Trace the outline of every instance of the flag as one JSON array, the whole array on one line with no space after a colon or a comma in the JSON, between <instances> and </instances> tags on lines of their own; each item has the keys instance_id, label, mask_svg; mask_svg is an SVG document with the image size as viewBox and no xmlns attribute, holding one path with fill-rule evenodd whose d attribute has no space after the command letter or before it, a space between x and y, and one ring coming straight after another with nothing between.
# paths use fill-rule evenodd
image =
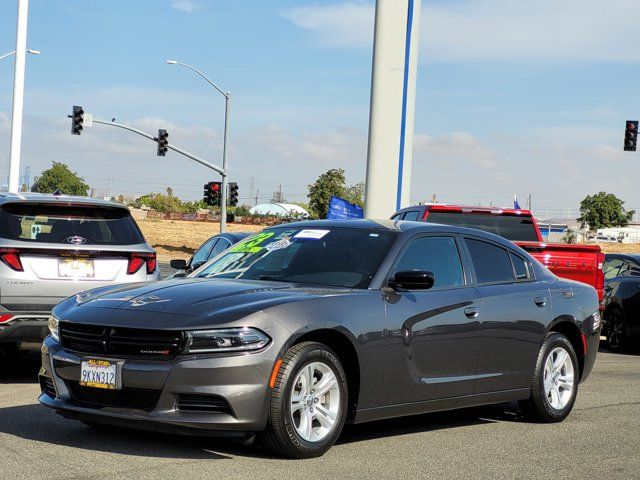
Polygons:
<instances>
[{"instance_id":1,"label":"flag","mask_svg":"<svg viewBox=\"0 0 640 480\"><path fill-rule=\"evenodd\" d=\"M518 210L522 209L521 208L518 202L517 196L518 195L514 194L514 209Z\"/></svg>"},{"instance_id":2,"label":"flag","mask_svg":"<svg viewBox=\"0 0 640 480\"><path fill-rule=\"evenodd\" d=\"M340 219L363 218L363 209L357 205L355 205L339 197L333 196L330 205L327 217L329 219Z\"/></svg>"}]
</instances>

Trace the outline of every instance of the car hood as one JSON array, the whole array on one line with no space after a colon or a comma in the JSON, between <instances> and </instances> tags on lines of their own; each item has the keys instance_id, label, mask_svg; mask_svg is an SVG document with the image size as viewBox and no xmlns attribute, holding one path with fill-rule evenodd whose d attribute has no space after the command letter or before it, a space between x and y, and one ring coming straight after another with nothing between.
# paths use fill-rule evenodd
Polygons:
<instances>
[{"instance_id":1,"label":"car hood","mask_svg":"<svg viewBox=\"0 0 640 480\"><path fill-rule=\"evenodd\" d=\"M78 318L78 314L84 310L109 309L111 317L122 317L121 313L129 312L125 316L130 318L135 317L132 312L210 318L214 316L237 317L240 312L244 315L281 304L325 296L348 294L352 290L313 287L305 285L265 281L190 278L148 283L143 283L105 287L80 293L56 307L55 313L67 318L73 312L72 316Z\"/></svg>"}]
</instances>

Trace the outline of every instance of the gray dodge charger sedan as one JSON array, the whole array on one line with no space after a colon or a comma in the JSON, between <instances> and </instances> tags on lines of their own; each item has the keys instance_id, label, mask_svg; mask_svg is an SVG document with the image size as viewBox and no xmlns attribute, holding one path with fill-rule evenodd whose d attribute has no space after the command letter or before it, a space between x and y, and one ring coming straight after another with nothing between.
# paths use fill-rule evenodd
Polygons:
<instances>
[{"instance_id":1,"label":"gray dodge charger sedan","mask_svg":"<svg viewBox=\"0 0 640 480\"><path fill-rule=\"evenodd\" d=\"M586 285L559 279L520 248L498 236L471 229L413 222L355 220L294 223L270 228L239 243L184 280L98 288L72 297L55 307L42 350L40 402L66 417L87 423L183 433L243 437L260 436L267 446L291 458L320 456L334 444L346 422L355 423L412 414L518 400L524 413L536 421L555 422L563 420L573 408L579 384L589 375L597 355L600 325L596 290Z\"/></svg>"}]
</instances>

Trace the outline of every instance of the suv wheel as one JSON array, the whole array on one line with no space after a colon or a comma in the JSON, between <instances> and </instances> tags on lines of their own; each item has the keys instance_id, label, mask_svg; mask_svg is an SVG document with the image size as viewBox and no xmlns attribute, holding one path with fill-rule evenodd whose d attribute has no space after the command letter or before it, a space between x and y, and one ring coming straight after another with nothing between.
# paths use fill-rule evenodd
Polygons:
<instances>
[{"instance_id":1,"label":"suv wheel","mask_svg":"<svg viewBox=\"0 0 640 480\"><path fill-rule=\"evenodd\" d=\"M267 447L283 455L293 458L310 458L322 455L334 444L341 432L346 418L348 394L346 374L340 361L335 353L325 345L313 342L305 342L292 346L285 354L276 378L276 383L271 392L269 421L263 436L263 440Z\"/></svg>"},{"instance_id":2,"label":"suv wheel","mask_svg":"<svg viewBox=\"0 0 640 480\"><path fill-rule=\"evenodd\" d=\"M579 368L575 351L569 341L563 334L552 332L545 340L540 350L531 386L531 395L528 400L521 402L521 406L527 416L534 420L549 423L562 421L568 416L574 405L578 389L579 373Z\"/></svg>"}]
</instances>

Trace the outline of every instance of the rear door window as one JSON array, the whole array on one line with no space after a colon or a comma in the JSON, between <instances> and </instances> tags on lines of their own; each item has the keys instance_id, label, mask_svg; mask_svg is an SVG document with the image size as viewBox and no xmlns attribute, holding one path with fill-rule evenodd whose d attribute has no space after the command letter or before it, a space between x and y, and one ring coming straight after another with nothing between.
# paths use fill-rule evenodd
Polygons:
<instances>
[{"instance_id":1,"label":"rear door window","mask_svg":"<svg viewBox=\"0 0 640 480\"><path fill-rule=\"evenodd\" d=\"M143 236L127 210L119 208L82 206L25 204L6 204L0 210L0 238L14 240L30 242L38 244L43 243L82 245L131 245L145 243Z\"/></svg>"},{"instance_id":2,"label":"rear door window","mask_svg":"<svg viewBox=\"0 0 640 480\"><path fill-rule=\"evenodd\" d=\"M469 238L465 238L465 242L470 253L475 270L478 283L488 283L511 282L515 281L514 269L509 256L509 252L505 249L490 243Z\"/></svg>"}]
</instances>

